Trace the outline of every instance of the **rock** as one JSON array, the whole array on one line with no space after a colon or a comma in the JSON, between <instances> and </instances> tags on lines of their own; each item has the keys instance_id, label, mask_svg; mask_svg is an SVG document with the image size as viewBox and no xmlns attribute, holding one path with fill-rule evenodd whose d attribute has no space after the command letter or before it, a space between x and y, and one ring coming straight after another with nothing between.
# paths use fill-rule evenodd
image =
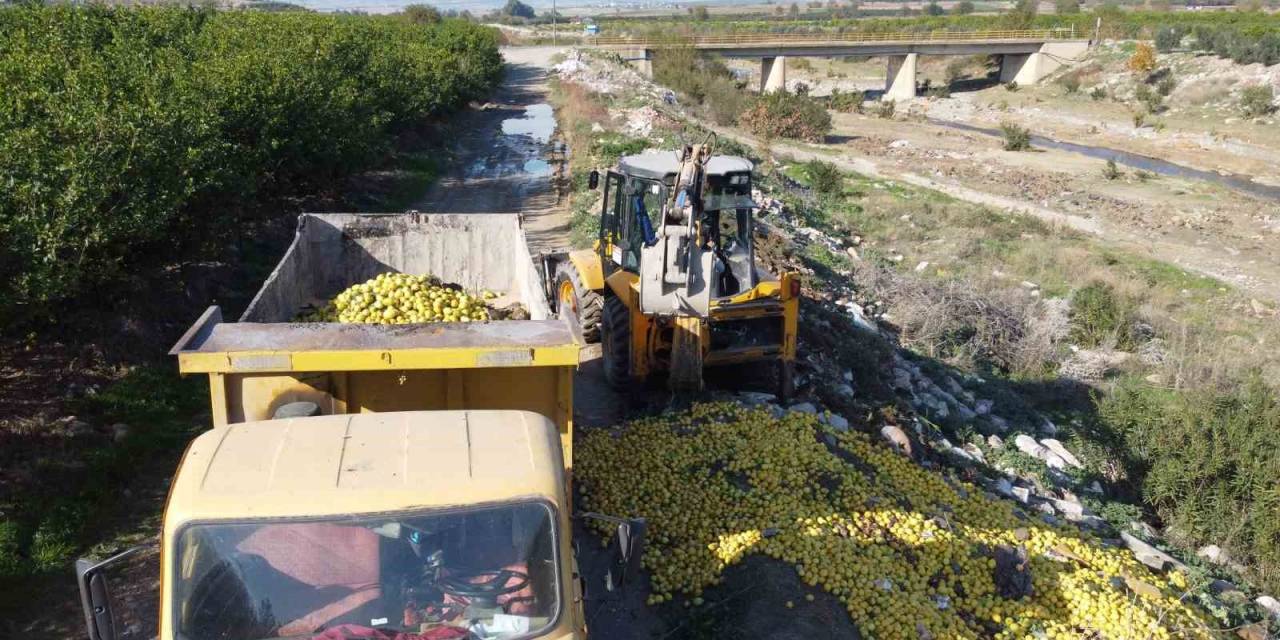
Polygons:
<instances>
[{"instance_id":1,"label":"rock","mask_svg":"<svg viewBox=\"0 0 1280 640\"><path fill-rule=\"evenodd\" d=\"M1083 526L1085 526L1096 531L1106 529L1109 525L1104 519L1098 516L1089 514L1085 514L1075 519L1074 522Z\"/></svg>"},{"instance_id":2,"label":"rock","mask_svg":"<svg viewBox=\"0 0 1280 640\"><path fill-rule=\"evenodd\" d=\"M881 428L880 433L883 439L897 452L910 457L912 456L912 448L910 439L902 429L894 425L887 425Z\"/></svg>"},{"instance_id":3,"label":"rock","mask_svg":"<svg viewBox=\"0 0 1280 640\"><path fill-rule=\"evenodd\" d=\"M850 425L847 419L837 414L831 414L826 420L828 424L838 431L845 432L843 431L848 431Z\"/></svg>"},{"instance_id":4,"label":"rock","mask_svg":"<svg viewBox=\"0 0 1280 640\"><path fill-rule=\"evenodd\" d=\"M1280 600L1268 595L1263 595L1255 599L1255 604L1262 609L1269 613L1270 616L1280 621Z\"/></svg>"},{"instance_id":5,"label":"rock","mask_svg":"<svg viewBox=\"0 0 1280 640\"><path fill-rule=\"evenodd\" d=\"M988 416L988 419L996 430L1003 433L1009 431L1009 423L1002 417L993 414Z\"/></svg>"},{"instance_id":6,"label":"rock","mask_svg":"<svg viewBox=\"0 0 1280 640\"><path fill-rule=\"evenodd\" d=\"M74 437L88 436L94 434L94 428L90 423L71 416L70 421L66 423L66 429L69 434Z\"/></svg>"},{"instance_id":7,"label":"rock","mask_svg":"<svg viewBox=\"0 0 1280 640\"><path fill-rule=\"evenodd\" d=\"M1162 571L1167 569L1188 570L1185 565L1164 552L1126 532L1121 532L1121 537L1125 544L1139 561L1151 568Z\"/></svg>"},{"instance_id":8,"label":"rock","mask_svg":"<svg viewBox=\"0 0 1280 640\"><path fill-rule=\"evenodd\" d=\"M1052 499L1051 501L1056 509L1069 519L1078 518L1085 516L1085 509L1080 503L1067 500Z\"/></svg>"},{"instance_id":9,"label":"rock","mask_svg":"<svg viewBox=\"0 0 1280 640\"><path fill-rule=\"evenodd\" d=\"M892 387L896 390L901 390L908 391L912 389L910 373L906 369L894 367L893 372L893 376Z\"/></svg>"},{"instance_id":10,"label":"rock","mask_svg":"<svg viewBox=\"0 0 1280 640\"><path fill-rule=\"evenodd\" d=\"M1013 496L1020 502L1024 504L1029 503L1032 494L1032 490L1027 487L1015 486L1012 490Z\"/></svg>"},{"instance_id":11,"label":"rock","mask_svg":"<svg viewBox=\"0 0 1280 640\"><path fill-rule=\"evenodd\" d=\"M597 122L592 124L591 131L594 133L603 133L605 130L603 126Z\"/></svg>"},{"instance_id":12,"label":"rock","mask_svg":"<svg viewBox=\"0 0 1280 640\"><path fill-rule=\"evenodd\" d=\"M962 404L958 404L956 407L956 413L959 418L964 421L971 421L977 417L976 413L968 407Z\"/></svg>"},{"instance_id":13,"label":"rock","mask_svg":"<svg viewBox=\"0 0 1280 640\"><path fill-rule=\"evenodd\" d=\"M985 464L985 456L979 447L972 443L966 443L963 447L964 451L968 452L973 458Z\"/></svg>"},{"instance_id":14,"label":"rock","mask_svg":"<svg viewBox=\"0 0 1280 640\"><path fill-rule=\"evenodd\" d=\"M994 403L988 399L980 399L975 403L974 410L977 415L986 415L990 413Z\"/></svg>"},{"instance_id":15,"label":"rock","mask_svg":"<svg viewBox=\"0 0 1280 640\"><path fill-rule=\"evenodd\" d=\"M870 332L878 332L878 327L872 320L868 318L862 307L856 303L850 302L846 307L848 313L855 326Z\"/></svg>"},{"instance_id":16,"label":"rock","mask_svg":"<svg viewBox=\"0 0 1280 640\"><path fill-rule=\"evenodd\" d=\"M110 429L112 440L117 443L124 441L128 436L130 432L130 428L127 424L121 423L118 423L111 425Z\"/></svg>"},{"instance_id":17,"label":"rock","mask_svg":"<svg viewBox=\"0 0 1280 640\"><path fill-rule=\"evenodd\" d=\"M1014 488L1011 482L1005 478L1000 478L995 481L995 490L1002 495L1006 497L1013 497L1014 493L1013 492Z\"/></svg>"},{"instance_id":18,"label":"rock","mask_svg":"<svg viewBox=\"0 0 1280 640\"><path fill-rule=\"evenodd\" d=\"M1030 436L1023 434L1018 434L1014 440L1015 447L1023 453L1033 457L1040 458L1045 449L1040 443Z\"/></svg>"},{"instance_id":19,"label":"rock","mask_svg":"<svg viewBox=\"0 0 1280 640\"><path fill-rule=\"evenodd\" d=\"M1069 451L1065 447L1060 441L1050 438L1046 438L1039 441L1043 446L1054 453L1069 465L1078 468L1083 468L1083 464Z\"/></svg>"},{"instance_id":20,"label":"rock","mask_svg":"<svg viewBox=\"0 0 1280 640\"><path fill-rule=\"evenodd\" d=\"M1104 492L1103 488L1097 480L1094 480L1086 489L1086 491L1097 495L1102 495Z\"/></svg>"},{"instance_id":21,"label":"rock","mask_svg":"<svg viewBox=\"0 0 1280 640\"><path fill-rule=\"evenodd\" d=\"M790 405L787 410L792 413L797 413L815 414L817 413L817 409L814 404L807 402Z\"/></svg>"},{"instance_id":22,"label":"rock","mask_svg":"<svg viewBox=\"0 0 1280 640\"><path fill-rule=\"evenodd\" d=\"M860 261L860 257L855 247L850 246L845 249L846 253L852 260L856 261Z\"/></svg>"},{"instance_id":23,"label":"rock","mask_svg":"<svg viewBox=\"0 0 1280 640\"><path fill-rule=\"evenodd\" d=\"M776 401L777 397L773 394L761 392L743 391L737 394L742 403L751 406L756 406L771 403Z\"/></svg>"},{"instance_id":24,"label":"rock","mask_svg":"<svg viewBox=\"0 0 1280 640\"><path fill-rule=\"evenodd\" d=\"M1148 539L1154 539L1158 537L1158 532L1150 525L1141 521L1131 521L1128 526L1131 530Z\"/></svg>"},{"instance_id":25,"label":"rock","mask_svg":"<svg viewBox=\"0 0 1280 640\"><path fill-rule=\"evenodd\" d=\"M1034 503L1033 508L1036 510L1048 515L1056 515L1056 511L1053 505L1047 501L1039 501Z\"/></svg>"},{"instance_id":26,"label":"rock","mask_svg":"<svg viewBox=\"0 0 1280 640\"><path fill-rule=\"evenodd\" d=\"M1224 599L1239 602L1244 601L1245 597L1244 593L1234 584L1228 581L1220 579L1213 579L1208 586L1208 590L1214 595Z\"/></svg>"},{"instance_id":27,"label":"rock","mask_svg":"<svg viewBox=\"0 0 1280 640\"><path fill-rule=\"evenodd\" d=\"M1204 558L1215 564L1224 565L1230 562L1228 554L1217 545L1211 545L1204 546L1197 550L1197 556Z\"/></svg>"},{"instance_id":28,"label":"rock","mask_svg":"<svg viewBox=\"0 0 1280 640\"><path fill-rule=\"evenodd\" d=\"M909 148L911 145L910 141L903 139L899 139L893 141L888 144L888 148L893 149L900 149Z\"/></svg>"},{"instance_id":29,"label":"rock","mask_svg":"<svg viewBox=\"0 0 1280 640\"><path fill-rule=\"evenodd\" d=\"M960 447L952 446L946 450L948 454L955 458L958 458L961 462L970 463L976 462L976 458L964 449Z\"/></svg>"},{"instance_id":30,"label":"rock","mask_svg":"<svg viewBox=\"0 0 1280 640\"><path fill-rule=\"evenodd\" d=\"M1046 436L1051 438L1056 436L1058 430L1055 424L1047 419L1043 418L1040 428L1040 432Z\"/></svg>"},{"instance_id":31,"label":"rock","mask_svg":"<svg viewBox=\"0 0 1280 640\"><path fill-rule=\"evenodd\" d=\"M927 261L921 261L915 266L914 271L918 273L925 271L928 267L930 263Z\"/></svg>"},{"instance_id":32,"label":"rock","mask_svg":"<svg viewBox=\"0 0 1280 640\"><path fill-rule=\"evenodd\" d=\"M838 385L834 391L843 398L850 399L854 396L854 390L852 386L846 383Z\"/></svg>"},{"instance_id":33,"label":"rock","mask_svg":"<svg viewBox=\"0 0 1280 640\"><path fill-rule=\"evenodd\" d=\"M1262 622L1257 622L1237 629L1237 635L1245 640L1269 640L1270 636L1266 624Z\"/></svg>"},{"instance_id":34,"label":"rock","mask_svg":"<svg viewBox=\"0 0 1280 640\"><path fill-rule=\"evenodd\" d=\"M1003 448L1004 444L1003 440L997 435L989 435L986 440L989 446L994 449L999 449Z\"/></svg>"}]
</instances>

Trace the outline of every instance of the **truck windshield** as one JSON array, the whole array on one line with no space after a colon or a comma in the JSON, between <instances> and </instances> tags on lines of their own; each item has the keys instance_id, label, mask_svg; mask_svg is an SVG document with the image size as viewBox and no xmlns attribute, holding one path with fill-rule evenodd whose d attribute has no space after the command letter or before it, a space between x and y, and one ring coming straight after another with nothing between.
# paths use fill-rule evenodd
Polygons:
<instances>
[{"instance_id":1,"label":"truck windshield","mask_svg":"<svg viewBox=\"0 0 1280 640\"><path fill-rule=\"evenodd\" d=\"M177 572L174 582L174 621L181 637L191 640L261 640L285 636L334 640L357 638L409 640L523 638L538 636L552 627L560 611L555 512L542 501L456 510L320 520L192 524L180 532L176 550Z\"/></svg>"}]
</instances>

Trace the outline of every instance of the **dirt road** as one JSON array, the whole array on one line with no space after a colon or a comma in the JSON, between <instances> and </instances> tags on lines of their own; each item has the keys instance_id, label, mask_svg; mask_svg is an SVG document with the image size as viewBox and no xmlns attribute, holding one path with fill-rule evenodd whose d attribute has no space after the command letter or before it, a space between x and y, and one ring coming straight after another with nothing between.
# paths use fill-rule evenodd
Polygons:
<instances>
[{"instance_id":1,"label":"dirt road","mask_svg":"<svg viewBox=\"0 0 1280 640\"><path fill-rule=\"evenodd\" d=\"M553 56L559 49L551 47L511 47L501 51L508 64L505 80L499 90L484 104L474 105L450 127L458 134L451 147L445 175L412 207L423 212L477 213L519 213L525 216L525 227L533 252L568 246L568 211L560 203L553 183L563 151L563 144L556 135L554 113L547 101L547 74Z\"/></svg>"}]
</instances>

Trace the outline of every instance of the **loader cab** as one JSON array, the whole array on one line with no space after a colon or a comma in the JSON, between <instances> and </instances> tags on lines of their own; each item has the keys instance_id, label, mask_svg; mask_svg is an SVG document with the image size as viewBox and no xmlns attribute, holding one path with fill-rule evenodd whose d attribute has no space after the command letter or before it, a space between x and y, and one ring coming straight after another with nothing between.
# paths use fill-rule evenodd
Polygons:
<instances>
[{"instance_id":1,"label":"loader cab","mask_svg":"<svg viewBox=\"0 0 1280 640\"><path fill-rule=\"evenodd\" d=\"M679 158L670 150L621 157L616 169L608 171L604 178L602 208L598 248L606 275L618 269L632 273L639 273L641 249L653 240L653 231L662 225L663 206L669 198L680 167ZM739 157L715 156L707 165L708 186L704 198L705 217L701 242L717 246L718 267L726 273L719 291L720 296L731 296L753 287L759 281L755 272L752 237L751 162Z\"/></svg>"}]
</instances>

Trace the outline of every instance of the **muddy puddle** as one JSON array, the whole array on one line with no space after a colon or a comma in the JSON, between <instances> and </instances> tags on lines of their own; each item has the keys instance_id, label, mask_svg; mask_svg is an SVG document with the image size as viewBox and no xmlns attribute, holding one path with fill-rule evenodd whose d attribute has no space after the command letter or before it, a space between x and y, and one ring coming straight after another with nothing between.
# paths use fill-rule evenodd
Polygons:
<instances>
[{"instance_id":1,"label":"muddy puddle","mask_svg":"<svg viewBox=\"0 0 1280 640\"><path fill-rule=\"evenodd\" d=\"M525 107L521 115L502 120L500 133L494 142L494 152L476 159L467 170L467 177L471 179L492 178L541 178L551 176L554 167L544 158L548 151L548 146L556 130L556 123L552 107L546 103L537 103Z\"/></svg>"},{"instance_id":2,"label":"muddy puddle","mask_svg":"<svg viewBox=\"0 0 1280 640\"><path fill-rule=\"evenodd\" d=\"M1280 187L1256 182L1246 175L1215 172L1196 169L1156 158L1115 149L1068 142L1031 134L1032 146L1066 151L1104 160L1112 160L1118 164L1163 175L1205 181L1268 199L1280 201ZM939 126L996 137L1003 137L1003 133L998 129L982 127L959 122L929 118L927 122Z\"/></svg>"}]
</instances>

